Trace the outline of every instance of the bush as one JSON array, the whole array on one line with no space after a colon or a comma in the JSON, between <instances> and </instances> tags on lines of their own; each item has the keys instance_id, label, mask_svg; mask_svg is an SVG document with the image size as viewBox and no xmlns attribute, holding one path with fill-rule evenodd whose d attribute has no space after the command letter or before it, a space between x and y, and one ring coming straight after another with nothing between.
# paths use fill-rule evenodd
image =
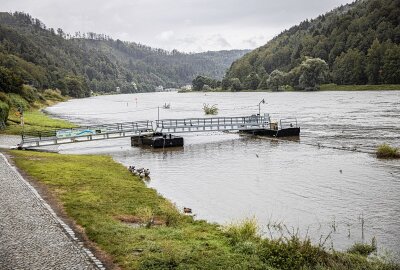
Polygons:
<instances>
[{"instance_id":1,"label":"bush","mask_svg":"<svg viewBox=\"0 0 400 270\"><path fill-rule=\"evenodd\" d=\"M20 95L12 93L10 95L9 93L10 105L11 105L10 107L18 108L20 107L25 111L30 107L28 102L23 98Z\"/></svg>"},{"instance_id":2,"label":"bush","mask_svg":"<svg viewBox=\"0 0 400 270\"><path fill-rule=\"evenodd\" d=\"M40 96L36 88L33 87L28 85L23 85L22 90L21 96L25 99L31 104L40 99Z\"/></svg>"},{"instance_id":3,"label":"bush","mask_svg":"<svg viewBox=\"0 0 400 270\"><path fill-rule=\"evenodd\" d=\"M0 101L0 129L4 128L5 126L5 124L8 118L9 110L9 105L6 103L2 101Z\"/></svg>"},{"instance_id":4,"label":"bush","mask_svg":"<svg viewBox=\"0 0 400 270\"><path fill-rule=\"evenodd\" d=\"M258 226L257 222L255 218L250 218L252 219L245 219L244 221L237 223L233 223L229 225L225 228L225 232L227 236L231 239L232 244L237 244L255 240L259 239L258 234Z\"/></svg>"},{"instance_id":5,"label":"bush","mask_svg":"<svg viewBox=\"0 0 400 270\"><path fill-rule=\"evenodd\" d=\"M369 256L369 255L377 250L376 241L374 237L371 242L371 244L363 243L356 243L351 247L347 250L348 253L357 254L364 256Z\"/></svg>"},{"instance_id":6,"label":"bush","mask_svg":"<svg viewBox=\"0 0 400 270\"><path fill-rule=\"evenodd\" d=\"M380 158L400 158L400 154L398 150L400 149L393 147L392 147L385 143L385 144L380 145L377 150L377 157Z\"/></svg>"},{"instance_id":7,"label":"bush","mask_svg":"<svg viewBox=\"0 0 400 270\"><path fill-rule=\"evenodd\" d=\"M217 115L218 113L218 109L215 104L211 106L208 104L203 104L203 111L204 111L206 115Z\"/></svg>"},{"instance_id":8,"label":"bush","mask_svg":"<svg viewBox=\"0 0 400 270\"><path fill-rule=\"evenodd\" d=\"M1 92L0 93L0 101L4 102L5 103L6 103L9 107L11 103L10 99L5 93Z\"/></svg>"},{"instance_id":9,"label":"bush","mask_svg":"<svg viewBox=\"0 0 400 270\"><path fill-rule=\"evenodd\" d=\"M65 101L65 99L62 95L60 90L46 89L43 93L44 97L49 100L60 101Z\"/></svg>"}]
</instances>

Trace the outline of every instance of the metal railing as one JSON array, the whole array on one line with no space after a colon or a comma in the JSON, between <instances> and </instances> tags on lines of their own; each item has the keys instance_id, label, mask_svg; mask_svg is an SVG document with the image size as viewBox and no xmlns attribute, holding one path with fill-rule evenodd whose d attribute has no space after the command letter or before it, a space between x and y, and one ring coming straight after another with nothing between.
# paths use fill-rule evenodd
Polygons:
<instances>
[{"instance_id":1,"label":"metal railing","mask_svg":"<svg viewBox=\"0 0 400 270\"><path fill-rule=\"evenodd\" d=\"M58 129L42 131L31 131L22 133L22 140L21 144L48 141L54 141L53 145L54 144L58 144L64 139L75 139L84 137L88 137L88 139L92 139L93 136L103 136L108 138L107 135L114 134L120 134L122 138L126 133L131 133L139 134L145 132L152 132L153 128L152 121L138 121L136 122L128 122L107 124L97 125L83 126L75 128L65 129Z\"/></svg>"},{"instance_id":2,"label":"metal railing","mask_svg":"<svg viewBox=\"0 0 400 270\"><path fill-rule=\"evenodd\" d=\"M267 126L269 123L269 117L268 119L262 116L252 115L254 116L236 117L222 117L200 118L172 119L155 120L157 131L164 131L176 133L177 132L192 132L201 131L224 130L237 130L251 128L261 128Z\"/></svg>"}]
</instances>

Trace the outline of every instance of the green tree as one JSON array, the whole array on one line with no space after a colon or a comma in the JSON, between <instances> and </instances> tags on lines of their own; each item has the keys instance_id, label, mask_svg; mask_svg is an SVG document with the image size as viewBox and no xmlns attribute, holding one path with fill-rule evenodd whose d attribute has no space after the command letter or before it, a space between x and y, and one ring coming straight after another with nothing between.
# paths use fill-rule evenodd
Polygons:
<instances>
[{"instance_id":1,"label":"green tree","mask_svg":"<svg viewBox=\"0 0 400 270\"><path fill-rule=\"evenodd\" d=\"M270 76L267 81L268 88L273 90L274 91L278 91L280 87L284 85L285 79L285 73L279 70L275 70L271 72Z\"/></svg>"},{"instance_id":2,"label":"green tree","mask_svg":"<svg viewBox=\"0 0 400 270\"><path fill-rule=\"evenodd\" d=\"M387 49L383 58L383 62L382 75L384 82L384 83L391 84L399 84L400 82L400 45L393 44L389 45Z\"/></svg>"},{"instance_id":3,"label":"green tree","mask_svg":"<svg viewBox=\"0 0 400 270\"><path fill-rule=\"evenodd\" d=\"M268 73L266 73L262 78L258 86L258 89L265 90L269 89L268 88L268 82L267 84L269 77L270 77Z\"/></svg>"},{"instance_id":4,"label":"green tree","mask_svg":"<svg viewBox=\"0 0 400 270\"><path fill-rule=\"evenodd\" d=\"M0 66L0 91L7 93L21 93L22 89L23 82L21 78L8 69Z\"/></svg>"},{"instance_id":5,"label":"green tree","mask_svg":"<svg viewBox=\"0 0 400 270\"><path fill-rule=\"evenodd\" d=\"M242 90L242 86L241 81L237 78L233 78L230 80L231 90L232 91L238 91Z\"/></svg>"},{"instance_id":6,"label":"green tree","mask_svg":"<svg viewBox=\"0 0 400 270\"><path fill-rule=\"evenodd\" d=\"M260 83L260 81L259 77L256 72L251 72L246 78L244 84L244 85L246 89L256 90L257 88Z\"/></svg>"},{"instance_id":7,"label":"green tree","mask_svg":"<svg viewBox=\"0 0 400 270\"><path fill-rule=\"evenodd\" d=\"M64 83L66 88L63 92L63 94L68 95L72 97L81 98L90 96L90 92L89 88L86 83L86 82L83 78L74 76L68 76L64 78Z\"/></svg>"},{"instance_id":8,"label":"green tree","mask_svg":"<svg viewBox=\"0 0 400 270\"><path fill-rule=\"evenodd\" d=\"M375 39L372 44L370 48L369 47L368 52L366 60L366 74L368 78L368 82L371 84L378 84L382 81L381 74L383 53L383 49L378 39Z\"/></svg>"},{"instance_id":9,"label":"green tree","mask_svg":"<svg viewBox=\"0 0 400 270\"><path fill-rule=\"evenodd\" d=\"M364 71L365 59L365 55L357 49L351 49L344 53L344 52L338 57L336 59L333 66L332 74L334 82L340 85L359 84L365 84L367 80Z\"/></svg>"},{"instance_id":10,"label":"green tree","mask_svg":"<svg viewBox=\"0 0 400 270\"><path fill-rule=\"evenodd\" d=\"M300 66L300 70L299 85L302 89L311 90L317 90L320 84L325 81L327 74L329 69L327 63L323 60L319 58L307 58Z\"/></svg>"}]
</instances>

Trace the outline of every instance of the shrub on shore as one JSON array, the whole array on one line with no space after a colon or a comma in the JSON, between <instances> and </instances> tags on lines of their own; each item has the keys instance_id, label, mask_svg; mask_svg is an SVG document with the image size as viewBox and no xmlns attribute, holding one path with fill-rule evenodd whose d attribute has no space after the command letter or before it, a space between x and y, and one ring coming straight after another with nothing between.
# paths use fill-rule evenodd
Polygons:
<instances>
[{"instance_id":1,"label":"shrub on shore","mask_svg":"<svg viewBox=\"0 0 400 270\"><path fill-rule=\"evenodd\" d=\"M400 153L398 148L394 147L391 146L385 143L381 145L380 145L377 150L377 157L380 158L400 158Z\"/></svg>"}]
</instances>

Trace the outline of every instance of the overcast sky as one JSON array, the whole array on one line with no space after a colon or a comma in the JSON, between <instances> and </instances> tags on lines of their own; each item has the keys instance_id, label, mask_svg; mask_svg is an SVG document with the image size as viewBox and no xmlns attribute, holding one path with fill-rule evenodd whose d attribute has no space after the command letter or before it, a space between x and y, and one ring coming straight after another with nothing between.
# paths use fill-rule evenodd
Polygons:
<instances>
[{"instance_id":1,"label":"overcast sky","mask_svg":"<svg viewBox=\"0 0 400 270\"><path fill-rule=\"evenodd\" d=\"M282 31L306 19L311 19L340 5L352 2L348 0L172 0L33 0L1 0L1 11L24 11L39 19L49 27L56 29L60 27L66 32L73 33L78 31L102 33L107 34L116 39L131 41L169 50L176 49L187 52L195 52L211 50L240 49L252 49L262 45Z\"/></svg>"}]
</instances>

